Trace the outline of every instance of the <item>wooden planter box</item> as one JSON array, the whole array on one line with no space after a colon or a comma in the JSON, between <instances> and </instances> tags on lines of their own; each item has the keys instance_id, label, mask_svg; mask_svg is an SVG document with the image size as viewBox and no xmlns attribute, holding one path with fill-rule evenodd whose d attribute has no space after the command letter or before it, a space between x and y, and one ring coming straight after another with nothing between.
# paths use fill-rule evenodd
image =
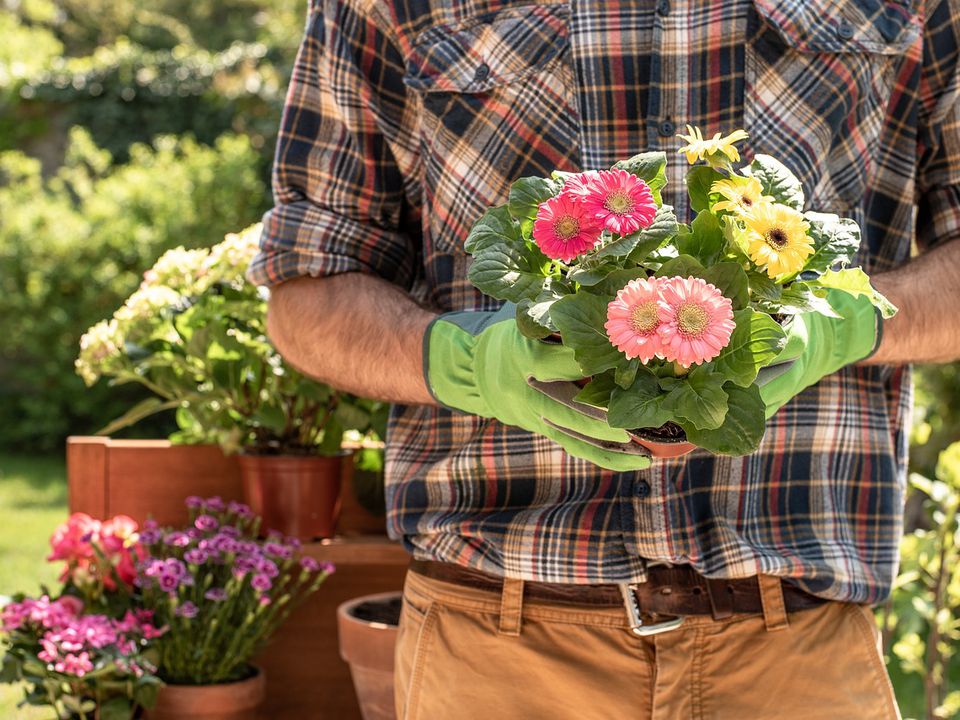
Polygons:
<instances>
[{"instance_id":1,"label":"wooden planter box","mask_svg":"<svg viewBox=\"0 0 960 720\"><path fill-rule=\"evenodd\" d=\"M305 545L304 551L316 559L335 563L336 571L307 603L295 612L256 661L267 671L267 697L261 717L276 720L299 718L306 720L361 720L348 667L339 657L336 612L338 604L360 595L401 590L409 557L402 548L382 535L353 535ZM100 519L123 513L141 523L151 516L163 525L185 524L187 517L184 500L188 495L208 496L219 495L225 500L243 500L238 463L214 446L175 446L166 441L118 440L96 437L72 437L67 442L67 468L70 512L85 512ZM341 520L350 518L350 495L346 495Z\"/></svg>"}]
</instances>

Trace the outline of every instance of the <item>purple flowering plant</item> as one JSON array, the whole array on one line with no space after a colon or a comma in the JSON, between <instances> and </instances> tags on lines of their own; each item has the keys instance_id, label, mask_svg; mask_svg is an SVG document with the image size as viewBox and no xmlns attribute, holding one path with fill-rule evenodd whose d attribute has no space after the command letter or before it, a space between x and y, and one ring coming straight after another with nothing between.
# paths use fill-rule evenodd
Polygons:
<instances>
[{"instance_id":1,"label":"purple flowering plant","mask_svg":"<svg viewBox=\"0 0 960 720\"><path fill-rule=\"evenodd\" d=\"M143 607L169 628L156 642L160 675L165 682L180 684L211 684L235 681L250 675L250 660L297 605L311 595L335 569L302 553L299 541L273 533L259 540L260 521L246 505L213 498L189 497L186 501L191 522L187 528L162 528L149 522L139 536L147 551L135 581Z\"/></svg>"}]
</instances>

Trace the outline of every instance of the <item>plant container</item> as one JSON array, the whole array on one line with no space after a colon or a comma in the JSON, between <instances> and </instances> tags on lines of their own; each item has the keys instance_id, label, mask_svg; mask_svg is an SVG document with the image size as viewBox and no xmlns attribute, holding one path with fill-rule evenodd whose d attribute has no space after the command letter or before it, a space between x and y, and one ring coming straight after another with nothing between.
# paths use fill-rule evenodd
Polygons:
<instances>
[{"instance_id":1,"label":"plant container","mask_svg":"<svg viewBox=\"0 0 960 720\"><path fill-rule=\"evenodd\" d=\"M343 603L338 607L337 614L340 654L343 660L349 664L354 686L364 720L395 720L394 693L394 655L402 598L401 593L394 592L363 596Z\"/></svg>"},{"instance_id":2,"label":"plant container","mask_svg":"<svg viewBox=\"0 0 960 720\"><path fill-rule=\"evenodd\" d=\"M660 428L640 428L627 431L631 439L651 452L652 457L663 459L679 457L689 453L697 447L688 441L682 428L673 423L668 423Z\"/></svg>"},{"instance_id":3,"label":"plant container","mask_svg":"<svg viewBox=\"0 0 960 720\"><path fill-rule=\"evenodd\" d=\"M304 541L333 537L339 512L341 486L348 483L353 466L349 451L335 456L245 455L239 457L245 500L254 512L262 517L262 531L275 530Z\"/></svg>"},{"instance_id":4,"label":"plant container","mask_svg":"<svg viewBox=\"0 0 960 720\"><path fill-rule=\"evenodd\" d=\"M148 720L244 720L256 720L258 707L263 703L265 696L265 674L260 670L254 667L254 674L249 678L234 682L205 685L186 685L168 684L160 689L156 705L145 714Z\"/></svg>"}]
</instances>

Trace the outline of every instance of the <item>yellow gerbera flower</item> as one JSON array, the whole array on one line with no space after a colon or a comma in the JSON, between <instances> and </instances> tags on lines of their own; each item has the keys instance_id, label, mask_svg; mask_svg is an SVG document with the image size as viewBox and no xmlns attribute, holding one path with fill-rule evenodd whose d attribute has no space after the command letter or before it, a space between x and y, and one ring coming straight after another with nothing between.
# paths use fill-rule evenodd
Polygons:
<instances>
[{"instance_id":1,"label":"yellow gerbera flower","mask_svg":"<svg viewBox=\"0 0 960 720\"><path fill-rule=\"evenodd\" d=\"M754 177L733 176L729 179L717 181L712 184L709 192L720 194L725 200L718 201L713 207L714 212L724 210L741 216L747 214L758 204L772 202L772 198L762 195L762 184Z\"/></svg>"},{"instance_id":2,"label":"yellow gerbera flower","mask_svg":"<svg viewBox=\"0 0 960 720\"><path fill-rule=\"evenodd\" d=\"M784 205L768 203L760 203L743 217L747 227L747 252L751 260L759 266L765 269L769 277L775 278L781 275L795 273L802 269L807 259L813 252L813 243L807 232L809 225L798 211Z\"/></svg>"},{"instance_id":3,"label":"yellow gerbera flower","mask_svg":"<svg viewBox=\"0 0 960 720\"><path fill-rule=\"evenodd\" d=\"M724 138L718 131L711 139L705 139L699 128L686 125L688 135L678 134L678 137L686 141L686 145L678 150L678 154L685 154L689 164L693 164L699 160L705 160L712 165L720 165L740 161L740 155L734 143L747 139L748 135L743 129L738 129ZM727 159L721 159L716 155L723 155Z\"/></svg>"}]
</instances>

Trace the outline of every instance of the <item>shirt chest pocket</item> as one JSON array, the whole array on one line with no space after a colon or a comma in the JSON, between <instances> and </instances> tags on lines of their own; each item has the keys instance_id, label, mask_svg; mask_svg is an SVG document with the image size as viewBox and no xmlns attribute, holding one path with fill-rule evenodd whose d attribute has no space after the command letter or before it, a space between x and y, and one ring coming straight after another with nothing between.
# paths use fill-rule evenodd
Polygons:
<instances>
[{"instance_id":1,"label":"shirt chest pocket","mask_svg":"<svg viewBox=\"0 0 960 720\"><path fill-rule=\"evenodd\" d=\"M745 57L745 125L755 151L774 155L787 164L803 182L809 208L842 212L856 219L877 157L884 125L889 119L897 73L906 57L919 52L919 19L907 3L891 0L754 0L753 26Z\"/></svg>"},{"instance_id":2,"label":"shirt chest pocket","mask_svg":"<svg viewBox=\"0 0 960 720\"><path fill-rule=\"evenodd\" d=\"M569 4L555 2L547 4L524 4L482 14L460 24L433 26L418 34L406 61L405 84L418 98L424 191L428 215L425 219L431 238L442 250L457 253L472 223L490 206L505 202L510 182L525 175L546 175L555 168L574 170L578 167L578 120L568 39Z\"/></svg>"}]
</instances>

